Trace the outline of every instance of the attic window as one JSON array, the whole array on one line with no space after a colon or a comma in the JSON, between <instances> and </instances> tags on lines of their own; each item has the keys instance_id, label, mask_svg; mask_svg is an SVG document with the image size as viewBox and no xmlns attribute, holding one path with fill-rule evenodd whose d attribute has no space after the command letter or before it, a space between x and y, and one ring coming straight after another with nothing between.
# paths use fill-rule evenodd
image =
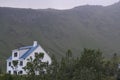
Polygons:
<instances>
[{"instance_id":1,"label":"attic window","mask_svg":"<svg viewBox=\"0 0 120 80\"><path fill-rule=\"evenodd\" d=\"M17 53L18 52L14 53L14 57L17 57Z\"/></svg>"}]
</instances>

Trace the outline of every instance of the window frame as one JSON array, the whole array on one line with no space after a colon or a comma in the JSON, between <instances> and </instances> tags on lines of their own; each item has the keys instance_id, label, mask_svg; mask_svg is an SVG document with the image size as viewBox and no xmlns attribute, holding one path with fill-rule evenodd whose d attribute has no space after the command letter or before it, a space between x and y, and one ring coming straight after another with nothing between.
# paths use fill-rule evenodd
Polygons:
<instances>
[{"instance_id":1,"label":"window frame","mask_svg":"<svg viewBox=\"0 0 120 80\"><path fill-rule=\"evenodd\" d=\"M16 51L14 54L14 57L17 57L18 55L18 53Z\"/></svg>"},{"instance_id":2,"label":"window frame","mask_svg":"<svg viewBox=\"0 0 120 80\"><path fill-rule=\"evenodd\" d=\"M35 52L34 55L35 57L38 56L38 52Z\"/></svg>"},{"instance_id":3,"label":"window frame","mask_svg":"<svg viewBox=\"0 0 120 80\"><path fill-rule=\"evenodd\" d=\"M11 66L11 62L10 63L9 61L8 66Z\"/></svg>"},{"instance_id":4,"label":"window frame","mask_svg":"<svg viewBox=\"0 0 120 80\"><path fill-rule=\"evenodd\" d=\"M23 73L22 69L20 72L19 70L19 74L23 74Z\"/></svg>"},{"instance_id":5,"label":"window frame","mask_svg":"<svg viewBox=\"0 0 120 80\"><path fill-rule=\"evenodd\" d=\"M11 74L11 70L9 70L8 73Z\"/></svg>"},{"instance_id":6,"label":"window frame","mask_svg":"<svg viewBox=\"0 0 120 80\"><path fill-rule=\"evenodd\" d=\"M17 75L17 71L13 71L13 74Z\"/></svg>"},{"instance_id":7,"label":"window frame","mask_svg":"<svg viewBox=\"0 0 120 80\"><path fill-rule=\"evenodd\" d=\"M23 61L20 61L20 64L18 65L23 66Z\"/></svg>"}]
</instances>

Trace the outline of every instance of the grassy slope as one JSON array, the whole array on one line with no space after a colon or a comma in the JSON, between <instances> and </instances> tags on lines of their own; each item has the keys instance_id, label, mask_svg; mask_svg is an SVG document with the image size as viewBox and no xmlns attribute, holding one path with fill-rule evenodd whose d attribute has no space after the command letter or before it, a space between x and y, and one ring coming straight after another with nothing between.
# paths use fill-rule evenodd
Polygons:
<instances>
[{"instance_id":1,"label":"grassy slope","mask_svg":"<svg viewBox=\"0 0 120 80\"><path fill-rule=\"evenodd\" d=\"M74 56L78 56L82 49L85 48L91 48L100 49L104 52L106 56L110 56L111 54L115 52L119 52L120 45L119 44L120 39L119 37L120 31L119 33L120 26L119 28L120 22L120 16L119 3L114 5L106 7L96 6L86 6L78 7L68 10L64 10L58 11L60 10L53 10L49 9L45 10L40 10L22 9L2 8L0 8L0 59L4 62L6 61L4 61L7 57L11 55L11 50L21 46L27 45L31 45L32 41L35 40L39 41L39 42L45 49L45 50L51 54L55 54L58 58L65 55L65 51L68 49L72 49Z\"/></svg>"}]
</instances>

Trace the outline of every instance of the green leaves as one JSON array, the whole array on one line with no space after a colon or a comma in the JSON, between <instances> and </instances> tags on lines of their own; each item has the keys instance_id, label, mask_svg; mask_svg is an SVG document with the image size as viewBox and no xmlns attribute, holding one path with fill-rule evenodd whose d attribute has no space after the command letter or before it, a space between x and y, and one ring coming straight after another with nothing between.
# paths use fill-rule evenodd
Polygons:
<instances>
[{"instance_id":1,"label":"green leaves","mask_svg":"<svg viewBox=\"0 0 120 80\"><path fill-rule=\"evenodd\" d=\"M18 64L18 60L13 60L15 61L12 61L14 67L16 67Z\"/></svg>"},{"instance_id":2,"label":"green leaves","mask_svg":"<svg viewBox=\"0 0 120 80\"><path fill-rule=\"evenodd\" d=\"M96 70L101 67L102 67L102 62L103 60L102 53L98 50L84 49L83 53L82 54L80 59L80 63L82 67L91 68L95 69Z\"/></svg>"},{"instance_id":3,"label":"green leaves","mask_svg":"<svg viewBox=\"0 0 120 80\"><path fill-rule=\"evenodd\" d=\"M111 60L112 61L105 61L102 55L102 51L101 53L100 50L88 49L85 48L82 53L80 57L74 58L72 55L72 51L70 50L67 51L65 57L62 57L60 61L57 61L56 57L54 55L50 58L52 59L52 64L50 65L47 64L47 62L42 62L41 60L43 59L44 55L43 53L38 54L37 52L34 60L32 57L28 60L31 62L28 62L26 67L25 68L27 72L28 70L28 76L26 77L30 79L28 80L110 80L108 79L113 80L116 78L112 75L109 75L114 71L113 68L114 64L110 64L112 63L116 63L116 57L115 54ZM37 71L38 75L35 75ZM109 73L111 73L110 74L106 74ZM115 60L113 60L114 58ZM46 73L43 73L44 72Z\"/></svg>"},{"instance_id":4,"label":"green leaves","mask_svg":"<svg viewBox=\"0 0 120 80\"><path fill-rule=\"evenodd\" d=\"M47 68L48 62L42 62L43 56L44 58L44 53L35 53L35 54L34 58L35 56L34 60L32 57L29 58L27 64L23 69L26 70L29 75L40 75L45 72L46 68Z\"/></svg>"}]
</instances>

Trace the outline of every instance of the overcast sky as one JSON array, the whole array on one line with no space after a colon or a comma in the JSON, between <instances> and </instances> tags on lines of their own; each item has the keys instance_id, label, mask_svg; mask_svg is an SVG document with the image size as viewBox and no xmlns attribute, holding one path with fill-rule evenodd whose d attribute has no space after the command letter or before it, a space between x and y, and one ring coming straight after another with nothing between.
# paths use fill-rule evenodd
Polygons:
<instances>
[{"instance_id":1,"label":"overcast sky","mask_svg":"<svg viewBox=\"0 0 120 80\"><path fill-rule=\"evenodd\" d=\"M119 1L120 0L0 0L0 6L3 7L13 7L22 8L26 8L41 9L49 8L62 9L69 9L74 7L77 6L89 4L90 5L101 5L105 6L110 5Z\"/></svg>"}]
</instances>

